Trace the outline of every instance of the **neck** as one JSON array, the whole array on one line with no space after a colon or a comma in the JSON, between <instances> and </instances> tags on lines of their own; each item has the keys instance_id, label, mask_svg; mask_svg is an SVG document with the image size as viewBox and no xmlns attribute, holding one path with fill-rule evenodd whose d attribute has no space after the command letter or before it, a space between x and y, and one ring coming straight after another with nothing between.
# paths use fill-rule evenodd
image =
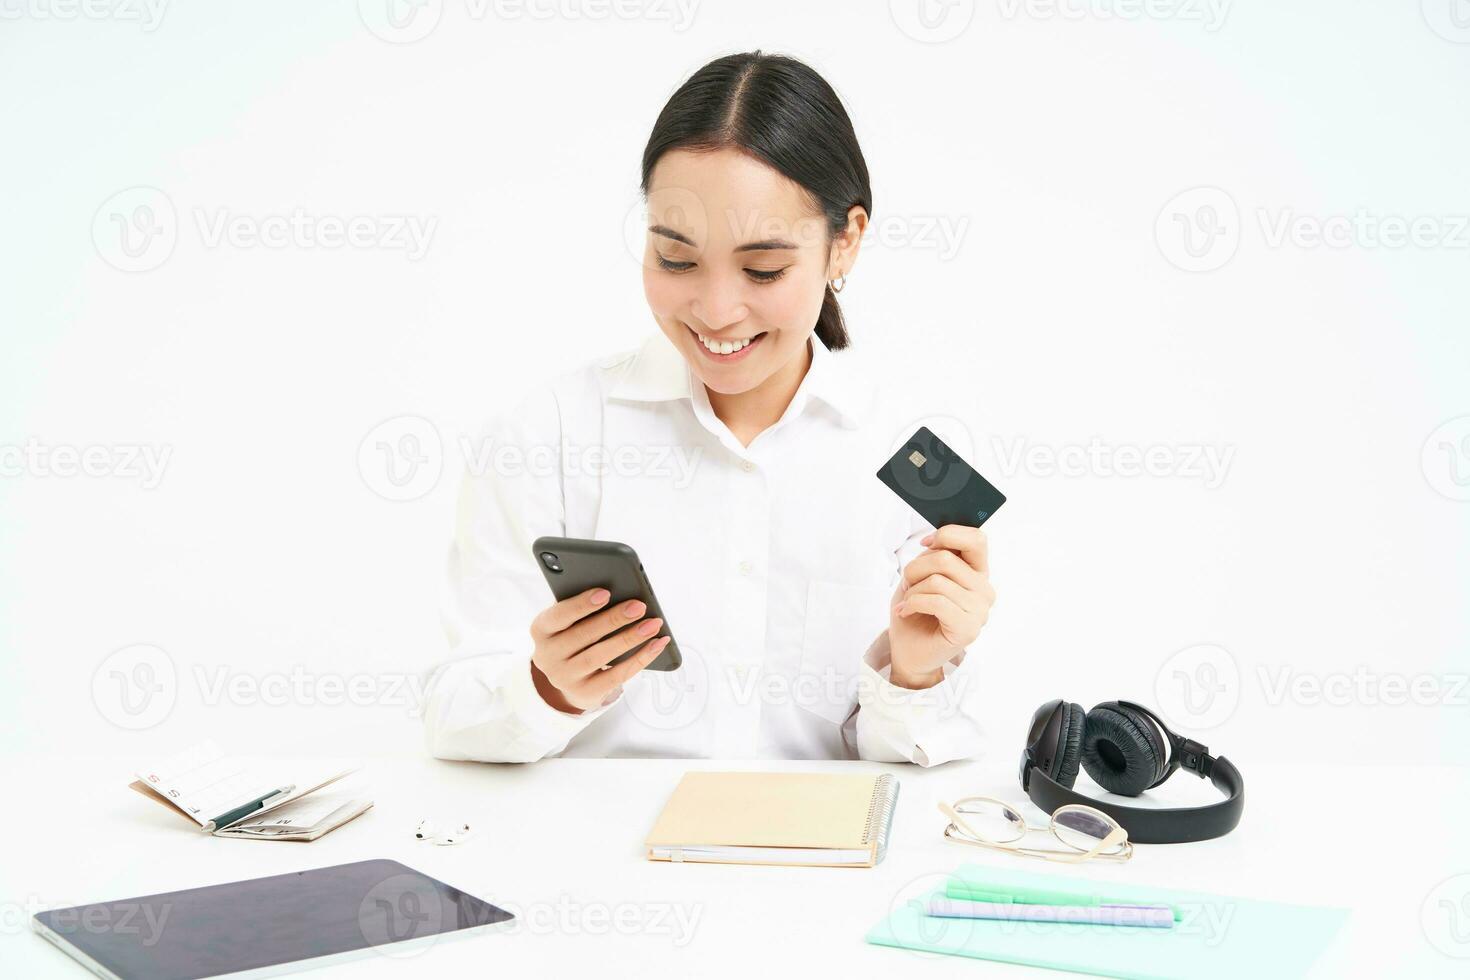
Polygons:
<instances>
[{"instance_id":1,"label":"neck","mask_svg":"<svg viewBox=\"0 0 1470 980\"><path fill-rule=\"evenodd\" d=\"M813 336L789 362L754 388L741 393L727 394L707 389L710 404L715 414L745 446L758 434L778 422L789 405L811 365L813 355L809 345L821 342Z\"/></svg>"}]
</instances>

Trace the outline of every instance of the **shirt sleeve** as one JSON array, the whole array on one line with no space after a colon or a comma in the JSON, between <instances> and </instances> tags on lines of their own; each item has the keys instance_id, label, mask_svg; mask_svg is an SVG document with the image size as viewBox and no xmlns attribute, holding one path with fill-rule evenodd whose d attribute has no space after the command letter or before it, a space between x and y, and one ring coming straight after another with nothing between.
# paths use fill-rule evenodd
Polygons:
<instances>
[{"instance_id":1,"label":"shirt sleeve","mask_svg":"<svg viewBox=\"0 0 1470 980\"><path fill-rule=\"evenodd\" d=\"M983 736L980 720L978 666L967 647L943 667L944 679L930 688L915 690L890 684L891 648L886 628L864 654L857 686L856 742L859 758L887 762L910 762L926 767L979 754ZM914 514L909 536L894 555L899 571L926 549L919 541L933 530L930 525Z\"/></svg>"},{"instance_id":2,"label":"shirt sleeve","mask_svg":"<svg viewBox=\"0 0 1470 980\"><path fill-rule=\"evenodd\" d=\"M425 685L423 720L428 751L439 759L526 763L561 753L574 736L598 719L618 699L581 714L566 713L549 706L535 688L531 672L531 621L554 600L531 555L532 542L541 535L565 535L558 412L554 395L549 391L529 397L512 413L490 423L468 454L459 492L454 535L449 549L443 614L452 657L431 670Z\"/></svg>"}]
</instances>

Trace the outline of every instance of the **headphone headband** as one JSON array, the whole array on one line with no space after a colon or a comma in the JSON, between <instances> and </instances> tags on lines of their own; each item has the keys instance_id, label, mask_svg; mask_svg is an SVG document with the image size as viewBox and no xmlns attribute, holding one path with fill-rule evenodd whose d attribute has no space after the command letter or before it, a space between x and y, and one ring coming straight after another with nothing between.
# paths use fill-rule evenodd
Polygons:
<instances>
[{"instance_id":1,"label":"headphone headband","mask_svg":"<svg viewBox=\"0 0 1470 980\"><path fill-rule=\"evenodd\" d=\"M1200 807L1153 808L1130 806L1095 800L1058 783L1041 765L1038 754L1049 761L1066 747L1055 744L1061 729L1056 717L1066 710L1066 703L1059 700L1044 704L1033 718L1030 738L1021 758L1020 781L1029 798L1049 814L1064 805L1083 804L1102 811L1121 824L1135 843L1172 843L1201 841L1226 835L1238 825L1244 806L1243 778L1228 758L1211 756L1206 746L1172 732L1153 711L1131 702L1121 701L1116 703L1140 713L1157 725L1170 750L1168 764L1163 774L1148 787L1158 786L1179 768L1209 780L1226 798Z\"/></svg>"}]
</instances>

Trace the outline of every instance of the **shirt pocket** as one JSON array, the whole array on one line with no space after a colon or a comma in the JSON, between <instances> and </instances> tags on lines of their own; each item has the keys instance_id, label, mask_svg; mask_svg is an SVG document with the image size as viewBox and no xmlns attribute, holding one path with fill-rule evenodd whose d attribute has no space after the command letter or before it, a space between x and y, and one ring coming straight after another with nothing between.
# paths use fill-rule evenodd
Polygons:
<instances>
[{"instance_id":1,"label":"shirt pocket","mask_svg":"<svg viewBox=\"0 0 1470 980\"><path fill-rule=\"evenodd\" d=\"M888 608L893 589L885 586L854 584L813 578L808 585L801 662L794 683L794 700L801 707L836 724L842 723L857 702L857 684L865 653L874 640L888 625Z\"/></svg>"}]
</instances>

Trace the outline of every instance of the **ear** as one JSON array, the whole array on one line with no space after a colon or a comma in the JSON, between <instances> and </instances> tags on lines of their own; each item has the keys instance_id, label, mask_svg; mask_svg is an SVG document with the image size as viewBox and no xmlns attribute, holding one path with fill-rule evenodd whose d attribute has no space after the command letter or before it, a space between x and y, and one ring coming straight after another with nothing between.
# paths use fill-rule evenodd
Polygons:
<instances>
[{"instance_id":1,"label":"ear","mask_svg":"<svg viewBox=\"0 0 1470 980\"><path fill-rule=\"evenodd\" d=\"M860 205L854 205L847 211L847 226L834 236L831 245L826 279L830 280L843 276L850 275L856 262L862 239L868 225L868 215Z\"/></svg>"}]
</instances>

